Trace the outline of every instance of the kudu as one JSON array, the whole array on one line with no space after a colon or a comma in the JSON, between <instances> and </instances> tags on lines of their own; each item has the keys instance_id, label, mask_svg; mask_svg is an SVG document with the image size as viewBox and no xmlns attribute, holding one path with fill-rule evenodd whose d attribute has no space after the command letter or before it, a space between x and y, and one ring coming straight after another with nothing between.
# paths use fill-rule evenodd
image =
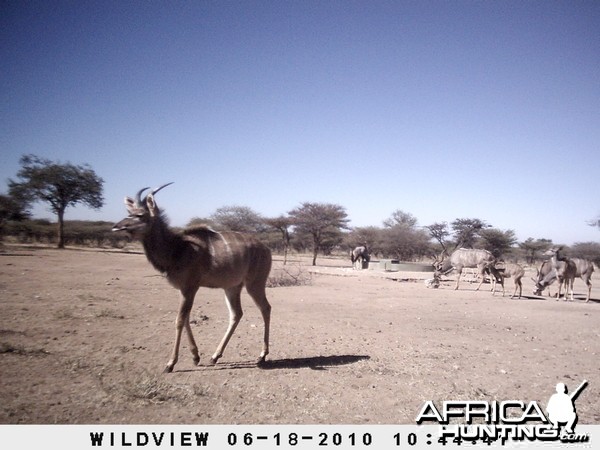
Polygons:
<instances>
[{"instance_id":1,"label":"kudu","mask_svg":"<svg viewBox=\"0 0 600 450\"><path fill-rule=\"evenodd\" d=\"M514 291L510 298L514 298L518 288L519 292L518 298L521 298L522 294L522 279L525 273L524 268L520 265L515 263L499 262L492 262L487 267L489 268L492 279L493 288L492 289L492 294L495 295L497 282L501 283L503 298L505 294L504 279L512 277L514 284Z\"/></svg>"},{"instance_id":2,"label":"kudu","mask_svg":"<svg viewBox=\"0 0 600 450\"><path fill-rule=\"evenodd\" d=\"M436 258L433 264L435 269L436 276L444 275L449 273L453 270L457 270L458 274L455 289L458 290L459 283L463 268L478 268L478 277L481 277L480 283L475 290L479 290L484 280L484 275L487 266L495 261L494 257L488 250L471 249L459 248L452 253L448 259L443 257L440 259Z\"/></svg>"},{"instance_id":3,"label":"kudu","mask_svg":"<svg viewBox=\"0 0 600 450\"><path fill-rule=\"evenodd\" d=\"M575 277L581 278L584 282L588 288L588 290L586 298L586 302L589 302L590 299L592 286L591 277L594 271L594 267L593 262L584 259L578 258L569 258L576 265L576 270Z\"/></svg>"},{"instance_id":4,"label":"kudu","mask_svg":"<svg viewBox=\"0 0 600 450\"><path fill-rule=\"evenodd\" d=\"M243 314L241 304L241 291L244 286L260 310L264 323L264 340L258 363L262 365L269 351L269 335L271 307L266 297L265 286L271 267L272 259L270 250L253 237L235 232L217 232L205 226L191 227L180 233L173 231L168 225L166 217L158 208L154 195L170 183L153 190L142 200L141 195L147 188L141 189L134 198L125 197L125 204L129 213L128 217L114 225L113 231L126 231L133 238L141 240L147 259L157 270L165 275L170 284L181 292L181 301L176 321L176 332L174 348L164 372L172 372L178 359L182 330L186 330L194 363L198 364L200 360L197 346L193 336L189 320L195 296L200 287L224 289L229 315L229 325L211 360L214 365L222 355Z\"/></svg>"},{"instance_id":5,"label":"kudu","mask_svg":"<svg viewBox=\"0 0 600 450\"><path fill-rule=\"evenodd\" d=\"M536 268L536 278L531 278L535 285L536 286L533 293L535 295L542 295L543 290L551 284L556 280L556 273L554 272L550 260L545 260L547 261L543 261L539 269ZM542 281L548 276L548 281L542 283ZM547 295L552 296L550 292Z\"/></svg>"},{"instance_id":6,"label":"kudu","mask_svg":"<svg viewBox=\"0 0 600 450\"><path fill-rule=\"evenodd\" d=\"M573 285L577 270L575 263L571 259L560 257L559 252L560 249L551 249L543 254L551 257L549 261L544 262L538 273L538 279L534 280L536 283L534 295L542 295L543 290L556 280L558 281L558 288L557 299L560 298L563 285L565 289L565 300L567 300L568 291L571 290L571 300L573 300Z\"/></svg>"},{"instance_id":7,"label":"kudu","mask_svg":"<svg viewBox=\"0 0 600 450\"><path fill-rule=\"evenodd\" d=\"M351 252L350 256L352 264L355 269L362 269L364 266L364 262L370 262L370 255L367 246L358 246Z\"/></svg>"},{"instance_id":8,"label":"kudu","mask_svg":"<svg viewBox=\"0 0 600 450\"><path fill-rule=\"evenodd\" d=\"M590 299L592 286L591 277L595 269L592 262L581 258L568 258L571 274L574 270L573 280L576 278L581 278L587 286L588 290L586 298L587 303ZM544 262L538 272L537 279L532 279L536 284L536 289L534 292L535 295L540 295L545 288L554 282L558 278L554 269L552 259ZM563 268L565 258L561 258L557 263L559 267L559 270ZM562 285L559 284L559 292L556 296L560 297L560 293ZM554 255L554 251L552 250L547 252L550 256ZM567 280L563 279L563 285Z\"/></svg>"}]
</instances>

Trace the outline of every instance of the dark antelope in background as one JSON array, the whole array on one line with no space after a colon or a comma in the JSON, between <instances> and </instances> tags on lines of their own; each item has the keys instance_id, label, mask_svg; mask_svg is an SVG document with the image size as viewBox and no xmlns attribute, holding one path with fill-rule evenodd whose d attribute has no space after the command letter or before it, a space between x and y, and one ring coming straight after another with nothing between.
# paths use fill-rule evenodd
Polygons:
<instances>
[{"instance_id":1,"label":"dark antelope in background","mask_svg":"<svg viewBox=\"0 0 600 450\"><path fill-rule=\"evenodd\" d=\"M370 262L370 255L368 249L365 244L365 246L358 246L351 252L350 256L352 264L355 269L362 269L364 266L364 262Z\"/></svg>"}]
</instances>

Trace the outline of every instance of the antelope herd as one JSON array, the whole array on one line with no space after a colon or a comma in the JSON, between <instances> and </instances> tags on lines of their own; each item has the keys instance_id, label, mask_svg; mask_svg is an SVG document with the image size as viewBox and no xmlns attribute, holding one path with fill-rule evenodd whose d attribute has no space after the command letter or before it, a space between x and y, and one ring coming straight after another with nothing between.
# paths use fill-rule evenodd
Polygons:
<instances>
[{"instance_id":1,"label":"antelope herd","mask_svg":"<svg viewBox=\"0 0 600 450\"><path fill-rule=\"evenodd\" d=\"M444 254L440 257L436 257L433 264L435 269L435 278L448 274L454 270L459 272L454 290L458 289L459 283L463 268L476 268L480 282L475 290L479 290L486 274L490 276L493 294L495 293L497 283L501 284L504 297L504 279L513 277L514 285L514 291L511 297L513 299L519 290L518 298L522 297L522 279L525 274L525 270L520 264L499 261L489 252L485 250L459 248L448 257ZM560 298L563 287L565 292L565 300L567 300L568 291L570 291L570 300L573 300L573 287L575 278L581 278L585 283L588 289L586 299L586 303L590 300L592 284L591 277L594 270L593 262L579 258L570 258L559 255L561 248L554 248L547 251L544 255L550 258L542 263L541 267L537 271L537 277L532 279L535 284L534 295L542 295L543 291L556 281L558 282L558 291L556 298Z\"/></svg>"},{"instance_id":2,"label":"antelope herd","mask_svg":"<svg viewBox=\"0 0 600 450\"><path fill-rule=\"evenodd\" d=\"M510 298L517 296L521 299L523 288L522 280L525 275L525 268L519 264L498 260L491 252L481 249L475 249L457 248L449 256L444 252L433 260L434 272L434 278L425 281L426 287L438 287L441 276L456 272L457 277L454 289L458 290L463 269L467 268L476 269L478 284L476 290L479 290L487 275L490 279L492 295L496 292L497 284L501 285L503 298L505 294L505 279L512 278L514 285L514 290ZM556 281L558 282L558 292L556 297L560 299L564 287L566 301L570 290L570 300L574 300L573 287L575 278L581 278L588 288L586 302L590 300L592 286L591 279L594 269L593 262L579 258L569 258L560 255L561 248L553 248L544 253L549 259L543 262L541 266L537 271L537 277L532 279L535 284L534 295L542 295L543 291ZM362 268L362 261L369 261L369 254L366 244L355 248L349 256L355 268Z\"/></svg>"}]
</instances>

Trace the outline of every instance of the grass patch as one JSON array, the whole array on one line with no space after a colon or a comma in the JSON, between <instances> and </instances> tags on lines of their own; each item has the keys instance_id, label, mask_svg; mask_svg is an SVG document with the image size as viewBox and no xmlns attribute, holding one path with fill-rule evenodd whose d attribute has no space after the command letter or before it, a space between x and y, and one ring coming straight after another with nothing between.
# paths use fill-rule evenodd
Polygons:
<instances>
[{"instance_id":1,"label":"grass patch","mask_svg":"<svg viewBox=\"0 0 600 450\"><path fill-rule=\"evenodd\" d=\"M84 371L88 371L93 367L90 363L87 358L80 357L78 358L67 359L65 362L65 366L72 372Z\"/></svg>"},{"instance_id":2,"label":"grass patch","mask_svg":"<svg viewBox=\"0 0 600 450\"><path fill-rule=\"evenodd\" d=\"M50 353L44 349L29 349L21 345L16 345L6 342L0 342L0 354L8 353L12 353L22 355L44 356Z\"/></svg>"},{"instance_id":3,"label":"grass patch","mask_svg":"<svg viewBox=\"0 0 600 450\"><path fill-rule=\"evenodd\" d=\"M60 320L68 320L76 318L76 317L72 309L68 308L63 308L56 310L53 314L54 318Z\"/></svg>"},{"instance_id":4,"label":"grass patch","mask_svg":"<svg viewBox=\"0 0 600 450\"><path fill-rule=\"evenodd\" d=\"M168 382L163 375L155 375L148 372L144 372L135 378L125 381L119 388L124 395L130 399L141 400L153 403L161 403L169 401L187 401L199 396L203 396L207 395L207 390L199 385L175 385Z\"/></svg>"},{"instance_id":5,"label":"grass patch","mask_svg":"<svg viewBox=\"0 0 600 450\"><path fill-rule=\"evenodd\" d=\"M111 300L110 298L104 297L86 293L87 294L79 294L76 296L78 300L85 302L110 302Z\"/></svg>"},{"instance_id":6,"label":"grass patch","mask_svg":"<svg viewBox=\"0 0 600 450\"><path fill-rule=\"evenodd\" d=\"M113 310L109 309L102 309L102 310L96 313L94 317L101 318L121 319L125 319L125 315L119 314Z\"/></svg>"}]
</instances>

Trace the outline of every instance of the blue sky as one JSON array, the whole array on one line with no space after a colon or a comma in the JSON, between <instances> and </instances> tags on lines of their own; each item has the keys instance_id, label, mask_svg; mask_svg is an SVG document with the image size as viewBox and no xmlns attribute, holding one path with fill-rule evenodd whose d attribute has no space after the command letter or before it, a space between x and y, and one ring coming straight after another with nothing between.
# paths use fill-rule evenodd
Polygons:
<instances>
[{"instance_id":1,"label":"blue sky","mask_svg":"<svg viewBox=\"0 0 600 450\"><path fill-rule=\"evenodd\" d=\"M600 214L600 1L418 1L194 1L190 2L58 1L4 1L0 7L1 96L0 113L0 192L19 169L19 156L30 153L61 162L88 163L105 181L105 207L97 212L81 207L67 210L66 218L116 221L124 216L123 196L134 194L140 187L176 182L156 197L175 225L184 225L193 217L206 217L222 206L245 205L266 216L282 215L305 201L337 203L345 207L353 226L379 225L397 209L413 214L422 225L462 218L478 218L502 230L513 229L520 240L544 237L563 244L600 240L600 230L586 224ZM53 217L43 204L35 209L37 217Z\"/></svg>"}]
</instances>

